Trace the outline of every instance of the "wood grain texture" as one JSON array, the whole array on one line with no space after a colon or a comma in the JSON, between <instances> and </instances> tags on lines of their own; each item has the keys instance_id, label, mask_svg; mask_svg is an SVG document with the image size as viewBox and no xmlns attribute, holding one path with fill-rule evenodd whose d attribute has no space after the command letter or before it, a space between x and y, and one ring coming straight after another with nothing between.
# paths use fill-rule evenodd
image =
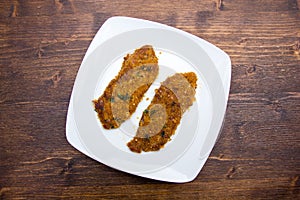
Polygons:
<instances>
[{"instance_id":1,"label":"wood grain texture","mask_svg":"<svg viewBox=\"0 0 300 200\"><path fill-rule=\"evenodd\" d=\"M0 184L0 199L176 199L296 199L300 197L300 24L299 0L208 0L198 1L188 0L162 1L100 1L51 0L29 1L14 0L0 2ZM202 171L193 182L184 184L172 184L136 177L107 167L83 155L67 143L65 136L65 121L70 95L79 66L90 42L101 25L110 17L117 15L128 16L151 20L170 25L196 35L218 46L230 55L232 62L232 79L227 112L221 136Z\"/></svg>"}]
</instances>

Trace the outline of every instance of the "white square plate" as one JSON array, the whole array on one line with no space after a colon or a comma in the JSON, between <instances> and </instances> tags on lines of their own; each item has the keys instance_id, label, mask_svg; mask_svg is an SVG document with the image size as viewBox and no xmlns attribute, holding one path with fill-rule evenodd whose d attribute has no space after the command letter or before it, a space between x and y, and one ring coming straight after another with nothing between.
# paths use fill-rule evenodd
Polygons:
<instances>
[{"instance_id":1,"label":"white square plate","mask_svg":"<svg viewBox=\"0 0 300 200\"><path fill-rule=\"evenodd\" d=\"M226 107L230 83L231 67L229 56L213 45L193 35L168 26L149 21L125 17L114 17L107 20L102 26L93 40L84 58L77 75L71 97L67 118L66 130L69 143L88 156L104 164L119 170L144 177L171 182L187 182L193 180L200 171L208 157L217 139L221 129ZM134 133L143 110L149 102L143 100L133 117L118 129L110 131L103 129L93 108L91 101L100 96L111 79L115 77L120 69L123 58L127 53L132 53L135 49L148 44L153 46L159 59L159 76L146 94L145 98L152 96L155 87L168 76L176 72L185 72L194 71L198 77L198 87L196 91L196 101L193 105L184 115L174 137L164 148L157 152L137 154L128 150L126 144L132 137L129 133Z\"/></svg>"}]
</instances>

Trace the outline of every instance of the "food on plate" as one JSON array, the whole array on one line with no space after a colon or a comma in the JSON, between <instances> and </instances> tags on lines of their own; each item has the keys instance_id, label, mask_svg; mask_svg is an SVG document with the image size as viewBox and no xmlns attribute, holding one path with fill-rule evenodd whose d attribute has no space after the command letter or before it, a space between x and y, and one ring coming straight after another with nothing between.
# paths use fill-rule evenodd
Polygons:
<instances>
[{"instance_id":1,"label":"food on plate","mask_svg":"<svg viewBox=\"0 0 300 200\"><path fill-rule=\"evenodd\" d=\"M146 152L153 151L157 151L161 149L167 142L171 140L171 136L174 135L178 125L180 124L181 118L184 112L192 105L195 100L195 96L197 84L197 78L196 74L192 72L186 73L177 73L169 77L163 82L159 88L155 90L155 95L149 106L144 111L142 115L136 135L127 145L132 152L141 153L142 151Z\"/></svg>"},{"instance_id":2,"label":"food on plate","mask_svg":"<svg viewBox=\"0 0 300 200\"><path fill-rule=\"evenodd\" d=\"M137 49L131 54L126 55L124 58L121 69L116 77L112 79L106 88L101 96L97 99L93 100L94 108L97 113L102 125L106 129L113 129L117 128L133 114L144 95L158 75L159 68L158 65L158 58L156 57L154 49L149 45L145 45L138 49Z\"/></svg>"}]
</instances>

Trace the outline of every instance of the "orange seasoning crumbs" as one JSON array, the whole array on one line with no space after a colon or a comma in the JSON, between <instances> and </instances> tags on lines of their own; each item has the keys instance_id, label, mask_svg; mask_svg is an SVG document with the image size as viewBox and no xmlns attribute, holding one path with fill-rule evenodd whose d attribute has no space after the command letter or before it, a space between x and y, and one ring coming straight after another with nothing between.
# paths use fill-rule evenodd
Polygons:
<instances>
[{"instance_id":1,"label":"orange seasoning crumbs","mask_svg":"<svg viewBox=\"0 0 300 200\"><path fill-rule=\"evenodd\" d=\"M171 137L175 132L183 114L193 103L195 100L195 96L197 84L197 78L196 74L192 72L186 73L177 73L173 76L169 77L163 82L161 84L160 88L156 89L154 97L147 109L143 113L142 117L139 123L139 127L137 131L136 135L130 142L126 143L130 150L137 153L153 151L157 151L162 148L163 148L166 143L171 140Z\"/></svg>"},{"instance_id":2,"label":"orange seasoning crumbs","mask_svg":"<svg viewBox=\"0 0 300 200\"><path fill-rule=\"evenodd\" d=\"M134 53L126 55L122 64L122 67L117 76L113 79L110 82L101 96L97 99L93 100L94 108L97 113L100 120L102 124L105 129L113 129L117 128L126 120L131 116L136 109L139 103L142 99L144 94L149 88L158 75L158 59L155 54L154 49L149 45L145 45L140 48L135 50Z\"/></svg>"}]
</instances>

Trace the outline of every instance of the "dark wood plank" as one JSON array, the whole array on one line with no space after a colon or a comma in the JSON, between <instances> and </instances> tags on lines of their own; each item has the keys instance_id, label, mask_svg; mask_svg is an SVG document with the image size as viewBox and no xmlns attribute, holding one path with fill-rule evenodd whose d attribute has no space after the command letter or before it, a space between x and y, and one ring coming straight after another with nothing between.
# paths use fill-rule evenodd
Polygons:
<instances>
[{"instance_id":1,"label":"dark wood plank","mask_svg":"<svg viewBox=\"0 0 300 200\"><path fill-rule=\"evenodd\" d=\"M21 1L0 1L0 187L0 199L114 199L202 199L297 199L300 195L300 71L300 3L296 0L274 0L234 1L224 0L147 2L139 0L126 1L95 1L51 0ZM201 37L221 48L230 55L232 62L232 81L224 127L221 136L199 176L193 182L179 185L161 182L134 176L107 167L85 156L69 145L65 137L65 123L69 100L73 84L82 59L94 35L107 18L117 15L135 17L156 21L176 27Z\"/></svg>"}]
</instances>

